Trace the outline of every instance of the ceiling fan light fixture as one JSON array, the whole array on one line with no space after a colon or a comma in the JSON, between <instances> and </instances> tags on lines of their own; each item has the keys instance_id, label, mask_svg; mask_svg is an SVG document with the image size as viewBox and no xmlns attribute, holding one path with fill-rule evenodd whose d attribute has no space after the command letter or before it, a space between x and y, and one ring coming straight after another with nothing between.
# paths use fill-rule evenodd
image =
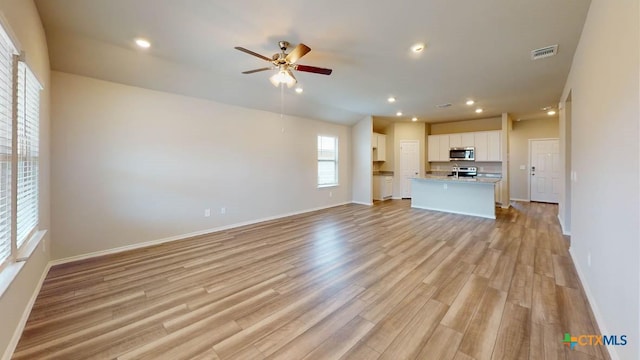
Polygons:
<instances>
[{"instance_id":1,"label":"ceiling fan light fixture","mask_svg":"<svg viewBox=\"0 0 640 360\"><path fill-rule=\"evenodd\" d=\"M289 88L293 86L297 83L296 79L291 76L286 70L282 69L277 72L277 73L270 77L270 80L273 85L277 87L281 84L286 84Z\"/></svg>"}]
</instances>

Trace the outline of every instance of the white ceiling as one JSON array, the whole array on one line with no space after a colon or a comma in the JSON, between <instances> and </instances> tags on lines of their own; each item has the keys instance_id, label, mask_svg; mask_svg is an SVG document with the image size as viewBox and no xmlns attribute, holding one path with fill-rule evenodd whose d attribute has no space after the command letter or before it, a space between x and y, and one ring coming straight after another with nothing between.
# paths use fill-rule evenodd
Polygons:
<instances>
[{"instance_id":1,"label":"white ceiling","mask_svg":"<svg viewBox=\"0 0 640 360\"><path fill-rule=\"evenodd\" d=\"M352 124L367 115L394 117L397 110L404 113L403 120L416 116L428 122L491 117L507 111L515 118L540 117L542 107L556 105L559 100L590 3L586 0L409 0L402 1L330 0L321 1L275 0L213 1L207 0L35 0L47 34L52 69L137 86L187 95L258 109L295 115L347 124ZM331 76L295 72L305 92L300 95L287 88L283 94L268 81L269 71L244 76L241 71L264 67L268 63L233 49L242 46L269 57L278 51L278 40L286 40L294 44L303 42L313 50L297 63L334 69ZM530 50L559 44L558 56L535 61L530 60ZM151 40L152 46L149 50L138 50L133 41L137 36ZM470 97L486 110L479 116L463 103ZM409 48L417 42L426 43L427 49L417 56ZM398 98L394 105L385 101L390 94ZM445 109L435 108L441 103L453 103Z\"/></svg>"}]
</instances>

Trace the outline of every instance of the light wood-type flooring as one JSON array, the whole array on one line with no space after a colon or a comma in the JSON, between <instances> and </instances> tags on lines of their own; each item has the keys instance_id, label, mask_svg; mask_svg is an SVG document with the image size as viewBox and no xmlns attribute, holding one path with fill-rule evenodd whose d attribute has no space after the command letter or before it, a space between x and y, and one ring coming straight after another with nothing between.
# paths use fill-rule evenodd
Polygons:
<instances>
[{"instance_id":1,"label":"light wood-type flooring","mask_svg":"<svg viewBox=\"0 0 640 360\"><path fill-rule=\"evenodd\" d=\"M603 348L582 346L570 351L562 342L563 334L599 334L568 251L568 241L560 234L555 204L517 203L509 210L498 209L497 220L412 209L408 200L393 200L366 206L352 204L243 227L186 240L54 267L46 277L13 359L434 359L478 360L487 359L608 359Z\"/></svg>"}]
</instances>

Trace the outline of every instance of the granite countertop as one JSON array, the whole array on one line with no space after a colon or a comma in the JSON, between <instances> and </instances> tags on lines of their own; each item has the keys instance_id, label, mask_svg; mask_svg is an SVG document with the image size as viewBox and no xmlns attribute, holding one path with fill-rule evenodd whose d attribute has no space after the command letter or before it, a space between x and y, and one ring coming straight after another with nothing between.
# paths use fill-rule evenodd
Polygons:
<instances>
[{"instance_id":1,"label":"granite countertop","mask_svg":"<svg viewBox=\"0 0 640 360\"><path fill-rule=\"evenodd\" d=\"M462 182L467 183L465 182L478 183L492 183L494 184L502 180L501 178L491 177L483 177L479 176L474 178L464 177L460 177L456 179L454 176L438 175L428 174L423 177L416 177L413 179L420 180L432 180L454 182Z\"/></svg>"},{"instance_id":2,"label":"granite countertop","mask_svg":"<svg viewBox=\"0 0 640 360\"><path fill-rule=\"evenodd\" d=\"M392 171L373 171L373 176L393 176L394 174L394 172Z\"/></svg>"}]
</instances>

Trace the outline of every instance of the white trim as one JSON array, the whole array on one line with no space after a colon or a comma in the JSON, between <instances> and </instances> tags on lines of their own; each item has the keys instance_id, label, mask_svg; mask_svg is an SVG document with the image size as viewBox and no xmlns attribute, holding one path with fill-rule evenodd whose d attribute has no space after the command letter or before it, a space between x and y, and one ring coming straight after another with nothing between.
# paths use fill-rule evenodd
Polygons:
<instances>
[{"instance_id":1,"label":"white trim","mask_svg":"<svg viewBox=\"0 0 640 360\"><path fill-rule=\"evenodd\" d=\"M588 301L588 304L593 312L596 322L599 328L600 334L609 334L609 333L605 325L605 320L600 312L596 302L586 280L586 278L580 267L579 263L576 258L573 252L573 248L570 248L569 251L578 275L579 279L581 283ZM619 360L620 358L616 351L615 346L606 346L609 354L612 360Z\"/></svg>"},{"instance_id":2,"label":"white trim","mask_svg":"<svg viewBox=\"0 0 640 360\"><path fill-rule=\"evenodd\" d=\"M331 208L345 205L352 202L344 202L336 204L292 212L238 223L231 224L209 229L173 236L144 242L135 244L127 245L115 248L88 253L50 261L50 266L58 265L76 261L89 259L91 258L114 254L126 251L138 249L170 242L209 234L234 228L282 218L311 212Z\"/></svg>"},{"instance_id":3,"label":"white trim","mask_svg":"<svg viewBox=\"0 0 640 360\"><path fill-rule=\"evenodd\" d=\"M372 206L373 204L374 203L369 203L356 201L352 201L351 203L356 204L368 206Z\"/></svg>"},{"instance_id":4,"label":"white trim","mask_svg":"<svg viewBox=\"0 0 640 360\"><path fill-rule=\"evenodd\" d=\"M560 226L561 226L562 234L567 236L571 236L571 234L570 232L565 230L565 226L562 218L559 213L557 216Z\"/></svg>"},{"instance_id":5,"label":"white trim","mask_svg":"<svg viewBox=\"0 0 640 360\"><path fill-rule=\"evenodd\" d=\"M509 200L514 201L529 202L531 201L528 199L512 198Z\"/></svg>"},{"instance_id":6,"label":"white trim","mask_svg":"<svg viewBox=\"0 0 640 360\"><path fill-rule=\"evenodd\" d=\"M496 219L495 214L493 217L482 214L471 213L467 212L454 211L447 209L440 209L423 207L421 206L411 205L411 208L423 209L424 210L436 211L441 212L458 214L463 215L472 216L490 219Z\"/></svg>"},{"instance_id":7,"label":"white trim","mask_svg":"<svg viewBox=\"0 0 640 360\"><path fill-rule=\"evenodd\" d=\"M501 204L500 207L503 209L509 209L511 206L511 204L509 203L505 204Z\"/></svg>"},{"instance_id":8,"label":"white trim","mask_svg":"<svg viewBox=\"0 0 640 360\"><path fill-rule=\"evenodd\" d=\"M393 197L390 199L397 200L402 200L402 197Z\"/></svg>"},{"instance_id":9,"label":"white trim","mask_svg":"<svg viewBox=\"0 0 640 360\"><path fill-rule=\"evenodd\" d=\"M40 291L44 281L52 265L51 261L46 265L37 285L34 290L31 297L28 302L22 315L19 323L15 330L11 339L1 359L4 360L9 360L12 356L17 346L27 322L34 304Z\"/></svg>"}]
</instances>

